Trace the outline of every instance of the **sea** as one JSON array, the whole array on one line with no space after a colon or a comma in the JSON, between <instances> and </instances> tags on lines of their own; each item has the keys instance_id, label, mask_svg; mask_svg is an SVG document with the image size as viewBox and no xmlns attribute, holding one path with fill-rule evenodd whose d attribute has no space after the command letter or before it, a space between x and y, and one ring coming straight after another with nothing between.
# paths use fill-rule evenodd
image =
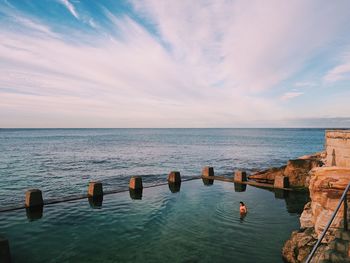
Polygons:
<instances>
[{"instance_id":1,"label":"sea","mask_svg":"<svg viewBox=\"0 0 350 263\"><path fill-rule=\"evenodd\" d=\"M0 208L23 204L26 189L41 188L45 200L69 197L86 193L89 181L101 181L105 190L127 190L106 195L101 199L80 199L46 205L37 209L19 209L0 212L0 237L8 240L12 260L17 263L78 262L100 262L104 263L125 262L194 262L209 263L213 262L260 263L283 262L281 252L283 245L293 231L300 229L299 218L309 198L308 191L288 191L256 188L248 185L203 179L183 180L180 186L165 185L169 171L175 170L180 171L182 178L187 179L200 175L202 167L208 165L213 166L216 175L232 176L234 170L239 169L251 172L271 167L284 165L288 160L323 150L324 129L0 129ZM142 176L145 188L140 192L128 191L129 178L135 175ZM239 214L239 204L243 200L249 212L244 215Z\"/></svg>"},{"instance_id":2,"label":"sea","mask_svg":"<svg viewBox=\"0 0 350 263\"><path fill-rule=\"evenodd\" d=\"M202 166L213 166L216 175L231 176L234 170L239 169L249 172L286 164L287 160L324 150L324 129L0 129L0 207L23 204L26 189L37 188L42 190L44 199L60 198L78 194L86 193L88 181L101 181L105 190L125 189L128 185L130 177L135 175L142 176L144 185L154 185L166 182L168 173L174 170L179 171L184 179L201 175Z\"/></svg>"}]
</instances>

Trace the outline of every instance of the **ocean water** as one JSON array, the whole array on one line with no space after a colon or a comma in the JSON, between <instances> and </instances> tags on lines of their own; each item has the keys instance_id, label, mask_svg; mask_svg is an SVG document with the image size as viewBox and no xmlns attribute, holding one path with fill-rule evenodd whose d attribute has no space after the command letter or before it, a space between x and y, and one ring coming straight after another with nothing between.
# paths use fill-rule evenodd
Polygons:
<instances>
[{"instance_id":1,"label":"ocean water","mask_svg":"<svg viewBox=\"0 0 350 263\"><path fill-rule=\"evenodd\" d=\"M252 171L285 164L288 159L323 150L324 138L324 129L319 129L0 129L0 207L23 203L25 191L30 188L40 188L43 192L44 198L55 198L78 194L85 193L89 181L94 180L102 181L106 190L127 188L130 176L142 174L145 185L153 185L165 181L170 170L179 170L184 178L200 175L203 166L210 165L214 167L216 175L229 175L236 169L242 169Z\"/></svg>"},{"instance_id":2,"label":"ocean water","mask_svg":"<svg viewBox=\"0 0 350 263\"><path fill-rule=\"evenodd\" d=\"M248 186L244 187L232 183L216 181L211 185L204 185L201 179L183 182L177 192L165 185L143 189L142 199L132 199L128 191L104 196L103 202L89 204L87 199L45 206L42 213L26 213L25 209L0 213L0 234L8 237L13 261L17 263L79 262L146 262L232 262L241 263L246 262L275 263L282 262L281 251L283 244L293 231L299 228L299 216L307 199L307 193L291 192L274 192ZM242 218L239 213L239 203L242 199L247 206L248 214Z\"/></svg>"}]
</instances>

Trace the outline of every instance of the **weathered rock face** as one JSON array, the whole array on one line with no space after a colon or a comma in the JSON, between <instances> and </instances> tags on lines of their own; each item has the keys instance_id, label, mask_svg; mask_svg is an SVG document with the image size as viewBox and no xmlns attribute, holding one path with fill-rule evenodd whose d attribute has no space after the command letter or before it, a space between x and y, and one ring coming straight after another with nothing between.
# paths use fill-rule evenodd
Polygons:
<instances>
[{"instance_id":1,"label":"weathered rock face","mask_svg":"<svg viewBox=\"0 0 350 263\"><path fill-rule=\"evenodd\" d=\"M314 225L316 234L320 235L331 216L337 205L342 194L350 180L350 168L332 167L322 167L320 168L316 168L311 171L311 176L309 190L310 190L311 206L310 204L311 214L311 223ZM342 224L343 206L336 217L332 226L341 226ZM306 214L310 214L310 210L305 212Z\"/></svg>"},{"instance_id":2,"label":"weathered rock face","mask_svg":"<svg viewBox=\"0 0 350 263\"><path fill-rule=\"evenodd\" d=\"M284 171L284 175L288 177L289 177L289 181L290 185L295 186L302 187L306 187L308 186L308 182L307 178L309 177L309 171L315 167L319 167L323 165L323 162L319 159L315 158L311 158L309 159L301 159L289 160L286 167Z\"/></svg>"},{"instance_id":3,"label":"weathered rock face","mask_svg":"<svg viewBox=\"0 0 350 263\"><path fill-rule=\"evenodd\" d=\"M289 178L289 185L292 187L308 187L309 181L309 171L315 167L319 167L323 165L323 153L318 153L311 155L306 155L294 160L289 160L286 166L284 166L277 168L271 168L267 170L257 172L249 176L249 179L255 180L259 182L268 183L273 183L277 175L278 176L285 176Z\"/></svg>"},{"instance_id":4,"label":"weathered rock face","mask_svg":"<svg viewBox=\"0 0 350 263\"><path fill-rule=\"evenodd\" d=\"M330 130L325 132L326 152L326 166L327 166L350 167L350 130Z\"/></svg>"},{"instance_id":5,"label":"weathered rock face","mask_svg":"<svg viewBox=\"0 0 350 263\"><path fill-rule=\"evenodd\" d=\"M307 228L309 229L305 229L297 231L293 231L290 238L285 244L282 250L282 255L285 261L287 262L294 263L298 263L303 261L308 255L311 252L312 248L317 241L313 228Z\"/></svg>"},{"instance_id":6,"label":"weathered rock face","mask_svg":"<svg viewBox=\"0 0 350 263\"><path fill-rule=\"evenodd\" d=\"M288 262L302 262L311 250L312 246L320 236L326 225L330 219L336 207L343 192L350 180L350 168L338 167L319 167L311 170L310 175L310 181L309 188L311 201L305 205L304 210L300 218L301 227L300 231L293 232L290 239L285 244L282 252L284 259ZM314 262L321 258L325 251L330 249L329 243L334 241L334 239L339 228L343 226L343 207L342 207L336 217L331 227L323 240L323 246L319 248ZM348 214L350 213L350 209L348 209Z\"/></svg>"},{"instance_id":7,"label":"weathered rock face","mask_svg":"<svg viewBox=\"0 0 350 263\"><path fill-rule=\"evenodd\" d=\"M249 176L249 179L256 180L254 181L265 183L269 183L273 184L276 176L283 176L283 173L286 166L281 166L283 167L276 168L276 167L261 171L255 173Z\"/></svg>"}]
</instances>

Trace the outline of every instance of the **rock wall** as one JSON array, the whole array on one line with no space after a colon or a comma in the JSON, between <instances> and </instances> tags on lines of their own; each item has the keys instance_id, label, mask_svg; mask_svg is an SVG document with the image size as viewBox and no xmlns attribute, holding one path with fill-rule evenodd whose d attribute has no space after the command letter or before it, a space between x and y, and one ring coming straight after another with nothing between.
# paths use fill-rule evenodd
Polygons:
<instances>
[{"instance_id":1,"label":"rock wall","mask_svg":"<svg viewBox=\"0 0 350 263\"><path fill-rule=\"evenodd\" d=\"M311 201L305 205L304 210L300 218L300 230L293 232L290 239L285 244L282 253L284 259L288 262L302 262L311 250L316 241L320 236L326 225L330 219L336 207L343 192L350 180L350 168L342 167L319 167L311 170L310 175L309 189ZM334 240L337 231L343 227L343 208L342 206L331 226L323 241L323 245L321 249L319 249L315 258L319 258L323 256L325 250L329 249L328 244ZM350 208L348 208L348 215L350 215ZM347 197L350 198L350 192Z\"/></svg>"},{"instance_id":2,"label":"rock wall","mask_svg":"<svg viewBox=\"0 0 350 263\"><path fill-rule=\"evenodd\" d=\"M327 166L350 167L350 130L328 130L325 134L326 161L326 166Z\"/></svg>"},{"instance_id":3,"label":"rock wall","mask_svg":"<svg viewBox=\"0 0 350 263\"><path fill-rule=\"evenodd\" d=\"M260 182L267 183L274 183L275 177L281 175L285 176L289 178L289 183L291 187L308 187L309 183L309 173L312 168L322 166L323 164L324 153L323 152L310 155L306 155L293 160L289 160L286 166L282 166L278 168L272 168L262 171L257 172L249 176L249 180L250 179Z\"/></svg>"}]
</instances>

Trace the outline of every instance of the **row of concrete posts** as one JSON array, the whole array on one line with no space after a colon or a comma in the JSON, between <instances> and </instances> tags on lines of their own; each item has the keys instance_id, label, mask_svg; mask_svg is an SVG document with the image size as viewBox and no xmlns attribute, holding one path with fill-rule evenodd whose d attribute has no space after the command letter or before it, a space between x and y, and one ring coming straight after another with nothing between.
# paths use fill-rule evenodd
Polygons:
<instances>
[{"instance_id":1,"label":"row of concrete posts","mask_svg":"<svg viewBox=\"0 0 350 263\"><path fill-rule=\"evenodd\" d=\"M31 189L25 192L25 206L28 212L42 214L44 203L41 190L37 189ZM101 182L89 182L88 191L88 196L90 204L101 203L102 205L103 195L103 187ZM141 199L142 195L143 185L141 176L134 176L130 178L129 187L130 195L132 199ZM0 262L9 263L11 262L9 243L6 238L0 237ZM168 182L171 192L178 192L181 184L181 176L179 171L171 171L168 176ZM206 165L202 170L202 174L203 182L207 185L213 184L214 178L214 168ZM234 182L237 183L244 184L248 181L246 172L238 170L234 172ZM288 177L280 176L276 176L274 184L274 188L284 188L288 187Z\"/></svg>"}]
</instances>

